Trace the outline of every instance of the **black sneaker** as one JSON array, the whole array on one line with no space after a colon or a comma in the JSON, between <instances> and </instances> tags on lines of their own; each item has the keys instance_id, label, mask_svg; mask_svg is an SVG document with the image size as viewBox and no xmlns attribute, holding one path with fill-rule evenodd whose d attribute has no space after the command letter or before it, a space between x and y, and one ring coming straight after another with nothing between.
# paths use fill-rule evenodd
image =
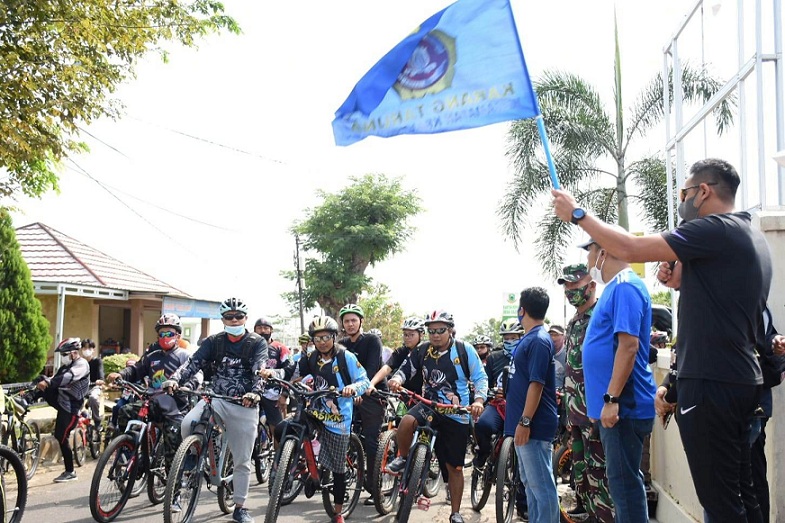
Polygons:
<instances>
[{"instance_id":1,"label":"black sneaker","mask_svg":"<svg viewBox=\"0 0 785 523\"><path fill-rule=\"evenodd\" d=\"M387 466L386 471L392 474L399 474L405 469L406 463L406 458L402 457L403 456L398 456L391 462Z\"/></svg>"},{"instance_id":2,"label":"black sneaker","mask_svg":"<svg viewBox=\"0 0 785 523\"><path fill-rule=\"evenodd\" d=\"M77 476L75 472L68 472L66 471L54 479L54 482L58 483L62 483L77 480Z\"/></svg>"},{"instance_id":3,"label":"black sneaker","mask_svg":"<svg viewBox=\"0 0 785 523\"><path fill-rule=\"evenodd\" d=\"M254 519L250 515L249 511L244 507L235 507L233 514L232 520L236 523L254 523Z\"/></svg>"},{"instance_id":4,"label":"black sneaker","mask_svg":"<svg viewBox=\"0 0 785 523\"><path fill-rule=\"evenodd\" d=\"M464 523L464 519L462 517L460 513L456 512L452 513L449 519L449 523Z\"/></svg>"},{"instance_id":5,"label":"black sneaker","mask_svg":"<svg viewBox=\"0 0 785 523\"><path fill-rule=\"evenodd\" d=\"M375 505L375 501L373 496L371 495L363 502L364 506L373 506Z\"/></svg>"}]
</instances>

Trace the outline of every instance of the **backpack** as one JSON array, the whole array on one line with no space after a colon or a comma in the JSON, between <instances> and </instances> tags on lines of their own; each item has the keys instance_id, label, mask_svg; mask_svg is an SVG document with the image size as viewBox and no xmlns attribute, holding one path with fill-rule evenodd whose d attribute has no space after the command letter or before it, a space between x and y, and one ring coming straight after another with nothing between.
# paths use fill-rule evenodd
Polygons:
<instances>
[{"instance_id":1,"label":"backpack","mask_svg":"<svg viewBox=\"0 0 785 523\"><path fill-rule=\"evenodd\" d=\"M338 347L336 347L336 357L338 364L339 372L345 386L352 384L353 382L348 370L347 362L345 353L346 349ZM314 351L307 359L308 374L312 374L311 369L317 368L317 359L319 355L318 351Z\"/></svg>"},{"instance_id":2,"label":"backpack","mask_svg":"<svg viewBox=\"0 0 785 523\"><path fill-rule=\"evenodd\" d=\"M456 339L455 343L458 355L459 363L455 366L460 366L469 385L469 402L473 404L474 398L474 388L471 379L471 375L468 362L468 356L464 342ZM420 352L420 368L423 367L427 352L430 346L430 342L425 342L417 347Z\"/></svg>"},{"instance_id":3,"label":"backpack","mask_svg":"<svg viewBox=\"0 0 785 523\"><path fill-rule=\"evenodd\" d=\"M226 348L227 332L221 332L212 336L212 341L215 351L215 360L203 370L205 381L211 381L217 371L218 366L223 359L226 353ZM251 356L252 347L262 338L257 333L250 332L243 341L241 357L243 367L250 369L252 365Z\"/></svg>"}]
</instances>

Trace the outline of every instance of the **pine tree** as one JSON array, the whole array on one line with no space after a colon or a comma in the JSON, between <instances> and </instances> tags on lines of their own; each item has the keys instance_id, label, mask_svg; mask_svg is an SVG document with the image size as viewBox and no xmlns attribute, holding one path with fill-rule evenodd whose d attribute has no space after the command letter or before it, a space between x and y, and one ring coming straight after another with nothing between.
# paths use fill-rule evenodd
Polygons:
<instances>
[{"instance_id":1,"label":"pine tree","mask_svg":"<svg viewBox=\"0 0 785 523\"><path fill-rule=\"evenodd\" d=\"M52 342L48 322L43 315L41 304L35 296L30 272L22 257L9 213L6 209L0 207L0 383L10 383L29 380L41 372L44 366L48 349Z\"/></svg>"}]
</instances>

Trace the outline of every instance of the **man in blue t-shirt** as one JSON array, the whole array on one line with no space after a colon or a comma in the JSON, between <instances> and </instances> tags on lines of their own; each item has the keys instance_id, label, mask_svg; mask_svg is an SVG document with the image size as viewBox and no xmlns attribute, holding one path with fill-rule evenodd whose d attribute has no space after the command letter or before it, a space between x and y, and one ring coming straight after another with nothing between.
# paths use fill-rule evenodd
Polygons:
<instances>
[{"instance_id":1,"label":"man in blue t-shirt","mask_svg":"<svg viewBox=\"0 0 785 523\"><path fill-rule=\"evenodd\" d=\"M620 523L648 521L647 497L640 467L644 439L651 433L655 416L654 399L656 388L648 362L651 321L651 299L643 281L633 272L628 263L613 257L595 241L591 240L586 247L589 253L587 265L594 280L606 286L593 312L583 345L583 361L588 418L600 421L600 437L606 457L606 470L611 497L615 507L616 521Z\"/></svg>"},{"instance_id":2,"label":"man in blue t-shirt","mask_svg":"<svg viewBox=\"0 0 785 523\"><path fill-rule=\"evenodd\" d=\"M509 376L504 434L513 436L522 484L525 488L530 522L557 523L559 519L559 502L551 462L552 444L558 421L556 405L554 347L550 337L543 327L544 320L549 304L549 298L546 291L538 286L522 290L520 298L518 314L525 333L515 350Z\"/></svg>"}]
</instances>

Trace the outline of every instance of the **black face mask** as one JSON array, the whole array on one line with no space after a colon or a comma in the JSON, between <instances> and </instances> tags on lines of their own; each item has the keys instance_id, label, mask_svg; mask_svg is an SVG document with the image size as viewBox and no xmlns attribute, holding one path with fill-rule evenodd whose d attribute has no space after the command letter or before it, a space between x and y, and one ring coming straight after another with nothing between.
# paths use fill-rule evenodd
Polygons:
<instances>
[{"instance_id":1,"label":"black face mask","mask_svg":"<svg viewBox=\"0 0 785 523\"><path fill-rule=\"evenodd\" d=\"M697 194L690 199L686 199L679 204L678 209L678 214L681 219L685 222L698 218L700 206L695 208L694 201L697 196Z\"/></svg>"},{"instance_id":2,"label":"black face mask","mask_svg":"<svg viewBox=\"0 0 785 523\"><path fill-rule=\"evenodd\" d=\"M261 336L268 342L270 341L271 337L271 333L262 333Z\"/></svg>"}]
</instances>

